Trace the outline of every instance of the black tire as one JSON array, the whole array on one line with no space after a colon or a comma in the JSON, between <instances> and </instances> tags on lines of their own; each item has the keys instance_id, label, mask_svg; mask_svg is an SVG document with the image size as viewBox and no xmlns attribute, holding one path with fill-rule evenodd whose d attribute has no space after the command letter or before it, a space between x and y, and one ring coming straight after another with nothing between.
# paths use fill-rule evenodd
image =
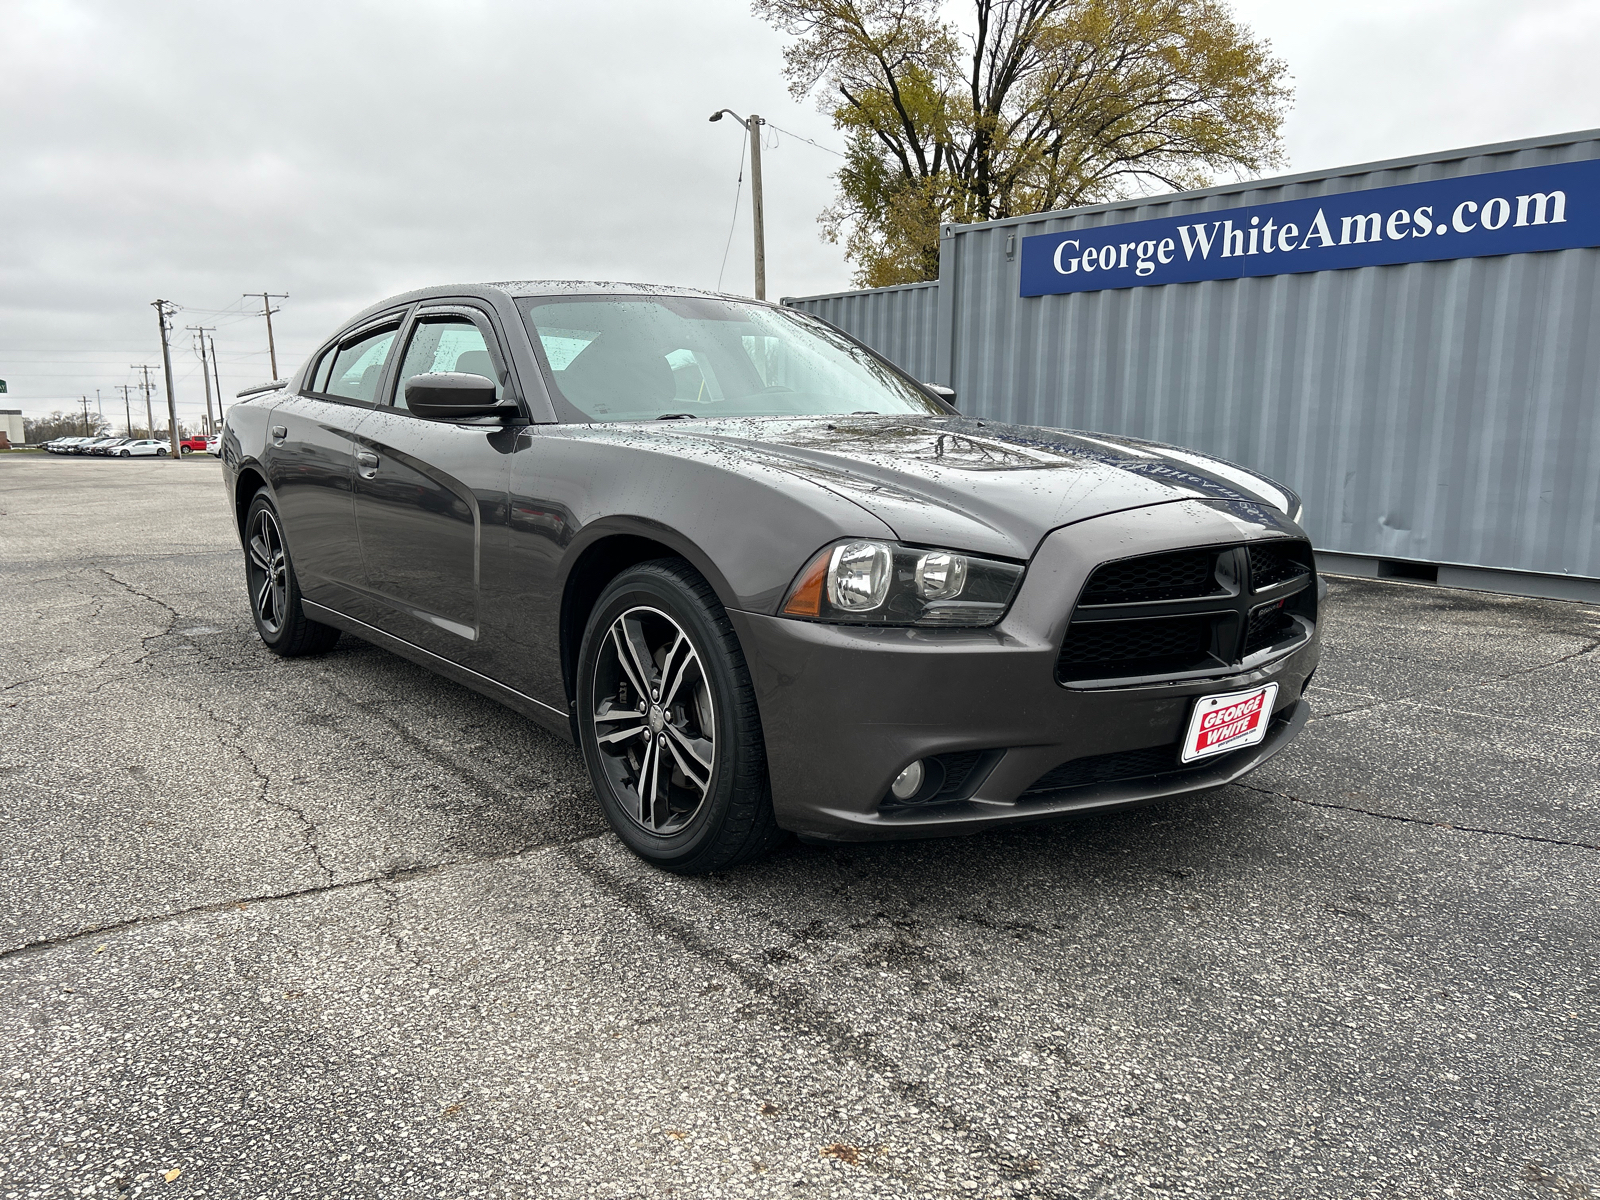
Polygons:
<instances>
[{"instance_id":1,"label":"black tire","mask_svg":"<svg viewBox=\"0 0 1600 1200\"><path fill-rule=\"evenodd\" d=\"M281 656L292 657L320 654L332 648L339 638L340 630L305 617L301 601L301 594L282 534L281 522L265 488L258 490L248 509L245 526L245 561L247 592L258 634L268 649Z\"/></svg>"},{"instance_id":2,"label":"black tire","mask_svg":"<svg viewBox=\"0 0 1600 1200\"><path fill-rule=\"evenodd\" d=\"M156 456L160 457L168 455L168 449L165 447L159 447L156 452Z\"/></svg>"},{"instance_id":3,"label":"black tire","mask_svg":"<svg viewBox=\"0 0 1600 1200\"><path fill-rule=\"evenodd\" d=\"M120 451L120 457L131 457L130 451L124 449Z\"/></svg>"},{"instance_id":4,"label":"black tire","mask_svg":"<svg viewBox=\"0 0 1600 1200\"><path fill-rule=\"evenodd\" d=\"M768 853L787 838L773 815L763 736L753 690L739 641L721 603L705 580L683 560L660 559L633 566L612 580L598 599L587 623L578 664L576 726L585 761L606 819L630 849L651 864L676 873L693 874L725 869ZM622 640L630 635L615 630L638 629L635 645L646 649L623 660ZM645 663L644 687L659 687L654 696L641 696L631 683ZM710 764L703 787L696 776L709 744ZM666 770L644 778L651 760ZM668 690L666 708L653 702Z\"/></svg>"},{"instance_id":5,"label":"black tire","mask_svg":"<svg viewBox=\"0 0 1600 1200\"><path fill-rule=\"evenodd\" d=\"M187 455L192 453L192 448L187 446L181 446L180 451L182 455Z\"/></svg>"}]
</instances>

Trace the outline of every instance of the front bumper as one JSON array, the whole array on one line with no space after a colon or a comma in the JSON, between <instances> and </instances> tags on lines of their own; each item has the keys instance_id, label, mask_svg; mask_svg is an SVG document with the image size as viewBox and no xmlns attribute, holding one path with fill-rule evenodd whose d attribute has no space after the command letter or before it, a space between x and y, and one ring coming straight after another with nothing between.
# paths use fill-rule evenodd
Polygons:
<instances>
[{"instance_id":1,"label":"front bumper","mask_svg":"<svg viewBox=\"0 0 1600 1200\"><path fill-rule=\"evenodd\" d=\"M1179 502L1097 518L1058 530L1042 542L1007 616L998 626L982 630L890 629L825 624L730 611L750 666L765 736L775 812L780 826L813 839L849 841L954 835L1209 790L1237 779L1280 751L1301 730L1309 714L1300 696L1320 657L1319 634L1248 670L1174 682L1084 688L1056 682L1056 660L1075 601L1096 565L1112 559L1203 545L1235 544L1268 535L1269 530L1207 503ZM1146 777L1026 795L1049 771L1072 760L1173 745L1182 737L1195 697L1276 681L1279 689L1272 727L1262 745ZM905 807L884 804L892 779L917 759L968 751L988 752L959 800Z\"/></svg>"}]
</instances>

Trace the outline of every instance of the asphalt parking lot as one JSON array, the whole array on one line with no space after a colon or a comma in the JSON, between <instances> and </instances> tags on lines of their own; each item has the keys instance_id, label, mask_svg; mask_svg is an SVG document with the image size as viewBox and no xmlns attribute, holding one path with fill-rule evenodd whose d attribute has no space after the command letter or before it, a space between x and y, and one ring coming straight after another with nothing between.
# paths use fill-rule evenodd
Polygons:
<instances>
[{"instance_id":1,"label":"asphalt parking lot","mask_svg":"<svg viewBox=\"0 0 1600 1200\"><path fill-rule=\"evenodd\" d=\"M1158 1197L1600 1196L1600 620L1592 607L1367 581L1334 580L1313 721L1297 744L1245 782L1196 800L975 839L852 848L802 846L726 875L680 880L640 864L602 827L576 751L489 701L351 638L322 660L281 662L256 641L214 460L102 462L0 454L0 1196L327 1197L767 1196Z\"/></svg>"}]
</instances>

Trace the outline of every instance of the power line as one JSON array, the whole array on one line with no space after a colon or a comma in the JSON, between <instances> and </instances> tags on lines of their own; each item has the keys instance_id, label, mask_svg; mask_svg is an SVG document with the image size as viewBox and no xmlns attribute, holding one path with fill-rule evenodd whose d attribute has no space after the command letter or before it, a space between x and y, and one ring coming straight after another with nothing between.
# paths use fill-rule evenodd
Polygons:
<instances>
[{"instance_id":1,"label":"power line","mask_svg":"<svg viewBox=\"0 0 1600 1200\"><path fill-rule=\"evenodd\" d=\"M741 139L741 156L736 191L735 202L730 220L730 227L718 276L716 289L719 293L734 232L737 222L739 201L742 193L742 181L746 155L747 151L744 139Z\"/></svg>"},{"instance_id":2,"label":"power line","mask_svg":"<svg viewBox=\"0 0 1600 1200\"><path fill-rule=\"evenodd\" d=\"M777 126L766 119L765 124L774 131L796 139L809 145L840 158L848 158L846 154L823 145L810 139Z\"/></svg>"}]
</instances>

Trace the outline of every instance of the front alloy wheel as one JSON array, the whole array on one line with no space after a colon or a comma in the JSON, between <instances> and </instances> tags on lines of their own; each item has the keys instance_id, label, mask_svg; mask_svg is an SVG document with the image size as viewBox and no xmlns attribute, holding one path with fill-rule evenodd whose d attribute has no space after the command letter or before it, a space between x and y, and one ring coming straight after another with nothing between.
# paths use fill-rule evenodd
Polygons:
<instances>
[{"instance_id":1,"label":"front alloy wheel","mask_svg":"<svg viewBox=\"0 0 1600 1200\"><path fill-rule=\"evenodd\" d=\"M650 833L667 836L688 826L706 799L715 766L715 704L694 643L675 619L659 609L640 605L617 616L608 629L595 664L593 721L601 763L617 793L628 798L627 815Z\"/></svg>"},{"instance_id":2,"label":"front alloy wheel","mask_svg":"<svg viewBox=\"0 0 1600 1200\"><path fill-rule=\"evenodd\" d=\"M602 810L619 837L639 856L664 869L690 874L725 869L766 852L787 836L777 826L770 797L764 743L751 680L736 633L714 590L686 561L662 558L627 568L605 587L589 615L577 662L574 725Z\"/></svg>"}]
</instances>

